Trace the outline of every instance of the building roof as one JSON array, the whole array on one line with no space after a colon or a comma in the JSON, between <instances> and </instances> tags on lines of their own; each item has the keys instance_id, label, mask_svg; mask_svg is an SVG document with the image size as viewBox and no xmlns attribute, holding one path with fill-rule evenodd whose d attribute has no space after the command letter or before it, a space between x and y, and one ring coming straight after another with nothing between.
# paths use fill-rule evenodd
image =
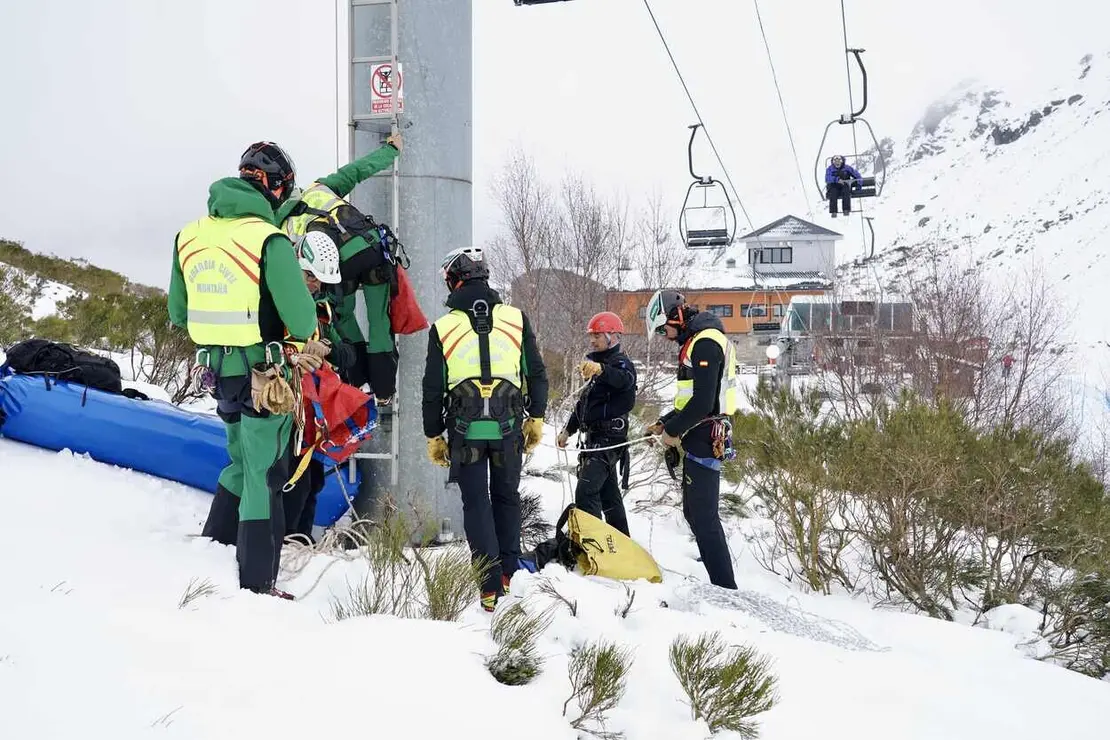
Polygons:
<instances>
[{"instance_id":1,"label":"building roof","mask_svg":"<svg viewBox=\"0 0 1110 740\"><path fill-rule=\"evenodd\" d=\"M843 235L789 214L777 220L735 239L738 241L745 242L757 241L757 239L777 240L785 240L802 236L820 236L842 238Z\"/></svg>"},{"instance_id":2,"label":"building roof","mask_svg":"<svg viewBox=\"0 0 1110 740\"><path fill-rule=\"evenodd\" d=\"M746 291L782 290L830 290L834 284L824 273L817 271L800 271L769 273L753 273L750 266L745 265L741 267L721 267L708 272L687 272L685 279L676 282L675 289L686 292L697 292L735 290ZM637 292L654 291L654 287L634 285L625 287L621 292Z\"/></svg>"}]
</instances>

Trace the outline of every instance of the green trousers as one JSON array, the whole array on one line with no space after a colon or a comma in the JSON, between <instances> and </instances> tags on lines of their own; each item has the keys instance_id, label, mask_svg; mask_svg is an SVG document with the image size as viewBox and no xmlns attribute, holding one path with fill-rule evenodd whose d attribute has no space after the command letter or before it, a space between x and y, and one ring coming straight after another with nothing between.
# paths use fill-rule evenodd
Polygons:
<instances>
[{"instance_id":1,"label":"green trousers","mask_svg":"<svg viewBox=\"0 0 1110 740\"><path fill-rule=\"evenodd\" d=\"M230 464L222 471L203 534L225 544L236 544L240 586L261 593L270 592L276 579L285 527L280 491L290 475L291 452L289 448L294 423L292 415L276 416L264 411L256 412L251 405L249 378L244 375L218 378L215 394L218 404L217 412L225 424Z\"/></svg>"}]
</instances>

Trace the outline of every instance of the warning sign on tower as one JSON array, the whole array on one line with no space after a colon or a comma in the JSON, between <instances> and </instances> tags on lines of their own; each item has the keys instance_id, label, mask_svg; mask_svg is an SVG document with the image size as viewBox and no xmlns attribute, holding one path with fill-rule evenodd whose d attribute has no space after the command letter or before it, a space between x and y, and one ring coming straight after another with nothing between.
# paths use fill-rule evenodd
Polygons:
<instances>
[{"instance_id":1,"label":"warning sign on tower","mask_svg":"<svg viewBox=\"0 0 1110 740\"><path fill-rule=\"evenodd\" d=\"M398 113L403 111L403 86L402 65L399 63L395 74L391 62L372 63L370 68L371 106L371 115L393 115L392 100L395 84L397 88Z\"/></svg>"}]
</instances>

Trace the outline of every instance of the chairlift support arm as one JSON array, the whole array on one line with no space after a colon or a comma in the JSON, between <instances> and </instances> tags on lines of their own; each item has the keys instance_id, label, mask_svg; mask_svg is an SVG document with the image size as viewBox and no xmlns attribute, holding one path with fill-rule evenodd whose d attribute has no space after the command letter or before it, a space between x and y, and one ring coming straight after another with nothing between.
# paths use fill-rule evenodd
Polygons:
<instances>
[{"instance_id":1,"label":"chairlift support arm","mask_svg":"<svg viewBox=\"0 0 1110 740\"><path fill-rule=\"evenodd\" d=\"M704 184L708 184L712 182L714 178L708 177L703 177L696 174L693 167L693 154L692 150L697 131L702 125L701 123L689 125L691 131L691 135L688 144L688 166L691 176L699 183Z\"/></svg>"},{"instance_id":2,"label":"chairlift support arm","mask_svg":"<svg viewBox=\"0 0 1110 740\"><path fill-rule=\"evenodd\" d=\"M845 124L854 123L856 119L863 115L866 110L868 103L868 80L867 71L862 59L861 55L865 50L861 48L848 48L845 52L853 55L861 71L863 86L863 97L861 105L858 111L854 111L848 114L841 116L840 123Z\"/></svg>"}]
</instances>

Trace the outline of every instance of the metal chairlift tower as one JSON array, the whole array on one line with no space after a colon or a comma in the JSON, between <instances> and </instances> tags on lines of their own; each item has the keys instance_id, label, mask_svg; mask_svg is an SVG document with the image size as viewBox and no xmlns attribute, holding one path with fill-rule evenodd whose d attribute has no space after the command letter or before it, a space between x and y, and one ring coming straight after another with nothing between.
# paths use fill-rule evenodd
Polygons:
<instances>
[{"instance_id":1,"label":"metal chairlift tower","mask_svg":"<svg viewBox=\"0 0 1110 740\"><path fill-rule=\"evenodd\" d=\"M347 58L349 157L353 160L378 148L391 131L402 131L404 147L393 168L361 184L352 195L354 206L390 224L410 256L409 276L421 306L431 321L439 316L446 292L437 267L447 251L472 243L472 0L347 0ZM397 338L399 356L398 387L395 400L367 448L356 454L364 480L355 502L358 513L372 516L381 493L389 492L409 517L415 515L423 523L444 523L454 534L463 532L461 499L455 486L448 490L445 470L426 461L421 416L421 387L427 344L426 332Z\"/></svg>"}]
</instances>

